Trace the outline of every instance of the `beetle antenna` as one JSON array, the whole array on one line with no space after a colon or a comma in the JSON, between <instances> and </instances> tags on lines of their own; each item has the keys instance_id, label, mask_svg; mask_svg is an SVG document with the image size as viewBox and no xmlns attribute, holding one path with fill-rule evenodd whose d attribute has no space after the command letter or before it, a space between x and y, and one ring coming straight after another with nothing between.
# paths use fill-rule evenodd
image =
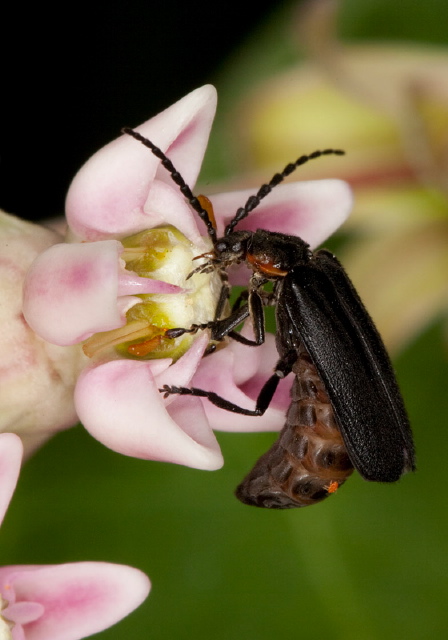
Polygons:
<instances>
[{"instance_id":1,"label":"beetle antenna","mask_svg":"<svg viewBox=\"0 0 448 640\"><path fill-rule=\"evenodd\" d=\"M173 181L179 188L181 192L205 224L207 228L207 233L214 244L216 240L216 230L211 219L206 209L201 204L198 198L194 195L192 191L175 167L171 161L164 153L164 152L149 140L136 131L128 127L124 127L121 132L134 138L148 148L160 160L162 165L170 174Z\"/></svg>"},{"instance_id":2,"label":"beetle antenna","mask_svg":"<svg viewBox=\"0 0 448 640\"><path fill-rule=\"evenodd\" d=\"M226 227L224 236L231 234L238 222L247 217L249 213L259 205L260 201L266 197L271 191L297 168L311 160L318 158L325 155L344 155L345 151L337 149L326 149L321 151L315 151L308 155L302 155L293 163L289 163L281 172L274 175L270 182L262 185L256 194L249 197L245 205L239 208L231 221Z\"/></svg>"}]
</instances>

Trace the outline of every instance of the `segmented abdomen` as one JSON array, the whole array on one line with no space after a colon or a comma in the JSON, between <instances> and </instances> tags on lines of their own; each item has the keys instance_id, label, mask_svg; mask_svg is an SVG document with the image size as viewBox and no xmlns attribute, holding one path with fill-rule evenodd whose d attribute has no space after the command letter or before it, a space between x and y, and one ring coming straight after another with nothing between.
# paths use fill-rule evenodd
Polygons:
<instances>
[{"instance_id":1,"label":"segmented abdomen","mask_svg":"<svg viewBox=\"0 0 448 640\"><path fill-rule=\"evenodd\" d=\"M287 413L285 425L271 449L259 459L252 470L237 488L236 493L237 498L246 504L262 507L282 509L311 505L322 500L338 489L352 472L353 468L334 417L333 410L322 382L306 350L301 344L296 362L293 367L295 377L291 391L291 404Z\"/></svg>"}]
</instances>

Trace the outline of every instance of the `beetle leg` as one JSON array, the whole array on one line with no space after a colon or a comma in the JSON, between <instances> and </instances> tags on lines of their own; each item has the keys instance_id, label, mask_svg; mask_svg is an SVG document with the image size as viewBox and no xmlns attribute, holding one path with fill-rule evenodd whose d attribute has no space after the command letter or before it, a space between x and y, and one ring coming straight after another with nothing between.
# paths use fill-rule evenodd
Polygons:
<instances>
[{"instance_id":1,"label":"beetle leg","mask_svg":"<svg viewBox=\"0 0 448 640\"><path fill-rule=\"evenodd\" d=\"M250 416L262 416L269 406L271 402L280 380L290 373L297 356L296 352L290 352L282 359L277 362L273 375L264 384L257 398L254 410L245 409L227 400L214 392L200 389L194 387L190 388L165 385L159 390L166 398L170 395L188 395L207 398L213 404L219 408L238 414Z\"/></svg>"},{"instance_id":2,"label":"beetle leg","mask_svg":"<svg viewBox=\"0 0 448 640\"><path fill-rule=\"evenodd\" d=\"M238 308L226 318L201 324L193 324L189 329L183 328L174 328L170 329L165 332L165 337L173 339L181 336L187 333L195 334L200 330L211 329L211 341L221 341L227 336L245 345L252 346L258 346L264 343L265 339L263 300L261 296L256 290L248 294L248 303L243 306ZM249 315L251 316L255 335L255 341L247 338L233 330L246 319ZM221 294L220 299L225 297Z\"/></svg>"},{"instance_id":3,"label":"beetle leg","mask_svg":"<svg viewBox=\"0 0 448 640\"><path fill-rule=\"evenodd\" d=\"M245 305L229 316L221 320L214 320L210 322L202 324L193 324L189 329L181 328L176 328L170 329L165 332L165 337L172 338L176 338L188 333L196 334L200 330L211 329L211 341L220 341L233 332L233 329L243 322L249 315L249 309L248 305Z\"/></svg>"},{"instance_id":4,"label":"beetle leg","mask_svg":"<svg viewBox=\"0 0 448 640\"><path fill-rule=\"evenodd\" d=\"M222 269L219 271L222 281L222 285L219 298L217 304L215 312L214 321L218 321L220 320L230 295L231 288L228 279L227 273Z\"/></svg>"}]
</instances>

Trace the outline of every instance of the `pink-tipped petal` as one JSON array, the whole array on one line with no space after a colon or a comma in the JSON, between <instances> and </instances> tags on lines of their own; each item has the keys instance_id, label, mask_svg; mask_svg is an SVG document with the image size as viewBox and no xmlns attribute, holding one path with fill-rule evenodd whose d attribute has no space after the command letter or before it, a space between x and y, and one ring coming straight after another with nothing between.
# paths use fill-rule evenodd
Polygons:
<instances>
[{"instance_id":1,"label":"pink-tipped petal","mask_svg":"<svg viewBox=\"0 0 448 640\"><path fill-rule=\"evenodd\" d=\"M108 447L122 454L140 458L166 461L202 469L213 470L222 467L223 461L219 446L207 421L200 402L194 398L190 398L191 404L184 412L184 398L172 397L166 405L158 389L165 383L187 386L201 358L208 339L206 335L195 342L191 348L170 368L170 360L142 362L127 360L112 361L83 371L78 381L75 393L75 403L80 420L91 434Z\"/></svg>"},{"instance_id":2,"label":"pink-tipped petal","mask_svg":"<svg viewBox=\"0 0 448 640\"><path fill-rule=\"evenodd\" d=\"M201 363L205 350L208 345L209 337L207 332L204 332L196 338L186 353L172 365L157 372L157 381L159 386L167 385L182 386L187 387ZM177 397L173 395L169 397L165 404L169 404Z\"/></svg>"},{"instance_id":3,"label":"pink-tipped petal","mask_svg":"<svg viewBox=\"0 0 448 640\"><path fill-rule=\"evenodd\" d=\"M217 98L216 89L211 85L205 85L193 91L136 129L152 141L167 154L190 188L194 187L200 170L207 145L216 110ZM172 185L172 179L160 165L157 177Z\"/></svg>"},{"instance_id":4,"label":"pink-tipped petal","mask_svg":"<svg viewBox=\"0 0 448 640\"><path fill-rule=\"evenodd\" d=\"M205 228L198 216L187 203L177 187L173 182L169 183L162 182L161 180L155 180L152 184L149 194L144 206L144 210L151 220L151 226L164 225L171 224L180 231L194 244L200 246L203 244L201 233L206 234Z\"/></svg>"},{"instance_id":5,"label":"pink-tipped petal","mask_svg":"<svg viewBox=\"0 0 448 640\"><path fill-rule=\"evenodd\" d=\"M260 228L291 235L299 236L314 248L332 234L348 218L353 202L353 196L349 186L345 181L330 179L290 183L274 188L247 217L238 224L237 228L255 230ZM209 196L213 203L219 231L221 234L225 226L234 216L238 208L244 206L248 198L255 193L252 189Z\"/></svg>"},{"instance_id":6,"label":"pink-tipped petal","mask_svg":"<svg viewBox=\"0 0 448 640\"><path fill-rule=\"evenodd\" d=\"M0 526L2 522L7 509L15 489L20 470L23 452L23 446L20 438L16 435L12 433L4 433L0 435Z\"/></svg>"},{"instance_id":7,"label":"pink-tipped petal","mask_svg":"<svg viewBox=\"0 0 448 640\"><path fill-rule=\"evenodd\" d=\"M36 620L25 625L24 629L26 640L79 640L106 629L126 616L142 603L149 593L150 583L146 575L140 571L131 567L99 562L80 562L68 564L43 566L14 566L0 568L0 580L2 584L8 583L9 589L14 590L16 603L38 603L43 606L42 615Z\"/></svg>"},{"instance_id":8,"label":"pink-tipped petal","mask_svg":"<svg viewBox=\"0 0 448 640\"><path fill-rule=\"evenodd\" d=\"M127 235L153 226L152 213L145 208L154 179L172 183L171 179L156 157L144 146L128 135L123 135L96 153L81 169L73 181L67 196L66 207L67 219L72 230L83 239L90 240ZM201 165L216 107L216 91L210 84L192 92L167 109L135 129L167 153L188 184L193 187Z\"/></svg>"},{"instance_id":9,"label":"pink-tipped petal","mask_svg":"<svg viewBox=\"0 0 448 640\"><path fill-rule=\"evenodd\" d=\"M212 391L240 407L253 410L260 390L272 374L278 356L273 335L267 334L265 343L258 347L252 347L232 342L225 348L203 359L192 381L191 386ZM291 375L280 382L270 406L263 416L245 416L220 409L204 398L203 405L207 416L213 429L242 432L259 431L277 431L284 425L286 410L290 402ZM247 336L247 331L242 332Z\"/></svg>"},{"instance_id":10,"label":"pink-tipped petal","mask_svg":"<svg viewBox=\"0 0 448 640\"><path fill-rule=\"evenodd\" d=\"M116 239L92 243L62 244L54 245L36 259L28 272L24 287L23 312L28 323L39 336L51 343L63 346L77 343L99 331L105 331L122 326L124 322L117 305L119 265L119 257L122 246Z\"/></svg>"}]
</instances>

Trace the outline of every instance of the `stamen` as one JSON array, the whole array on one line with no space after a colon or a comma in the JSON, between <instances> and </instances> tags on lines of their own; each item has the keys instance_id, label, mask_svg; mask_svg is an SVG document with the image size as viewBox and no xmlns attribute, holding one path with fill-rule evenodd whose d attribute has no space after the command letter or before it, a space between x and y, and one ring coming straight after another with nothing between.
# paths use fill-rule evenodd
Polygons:
<instances>
[{"instance_id":1,"label":"stamen","mask_svg":"<svg viewBox=\"0 0 448 640\"><path fill-rule=\"evenodd\" d=\"M136 321L128 323L122 327L108 331L95 334L90 338L86 340L83 346L83 350L87 357L91 357L107 347L115 346L125 342L142 338L146 338L154 331L154 326L145 321Z\"/></svg>"},{"instance_id":2,"label":"stamen","mask_svg":"<svg viewBox=\"0 0 448 640\"><path fill-rule=\"evenodd\" d=\"M147 247L142 246L140 247L125 247L121 253L120 258L126 263L130 262L144 256L148 251Z\"/></svg>"}]
</instances>

